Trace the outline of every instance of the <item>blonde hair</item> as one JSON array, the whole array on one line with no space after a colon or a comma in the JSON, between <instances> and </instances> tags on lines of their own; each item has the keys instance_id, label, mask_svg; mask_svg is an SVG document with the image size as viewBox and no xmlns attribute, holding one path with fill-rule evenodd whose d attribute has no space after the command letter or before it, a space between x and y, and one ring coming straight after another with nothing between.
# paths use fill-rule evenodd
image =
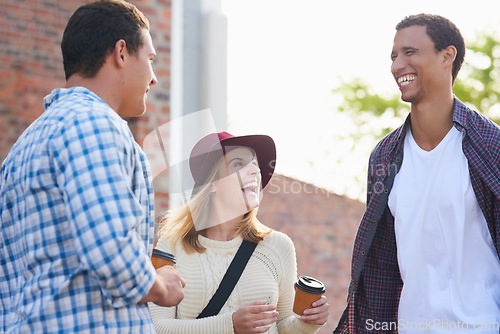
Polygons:
<instances>
[{"instance_id":1,"label":"blonde hair","mask_svg":"<svg viewBox=\"0 0 500 334\"><path fill-rule=\"evenodd\" d=\"M160 223L159 238L166 238L171 240L174 245L180 242L184 250L188 254L197 253L204 253L206 249L200 243L198 237L202 230L209 227L209 219L211 212L211 208L212 194L211 189L213 181L216 179L218 168L224 160L224 156L213 167L201 189L186 203L177 209L171 210L161 219ZM272 230L261 223L257 218L257 214L258 208L254 208L244 215L237 229L236 234L241 236L245 240L257 243L263 240Z\"/></svg>"}]
</instances>

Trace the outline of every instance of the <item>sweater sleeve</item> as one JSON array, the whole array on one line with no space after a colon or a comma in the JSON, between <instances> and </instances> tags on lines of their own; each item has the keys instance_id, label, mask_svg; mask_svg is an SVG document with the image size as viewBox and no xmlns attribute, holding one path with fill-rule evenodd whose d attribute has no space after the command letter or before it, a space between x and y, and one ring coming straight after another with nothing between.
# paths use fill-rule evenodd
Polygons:
<instances>
[{"instance_id":1,"label":"sweater sleeve","mask_svg":"<svg viewBox=\"0 0 500 334\"><path fill-rule=\"evenodd\" d=\"M317 325L307 324L295 316L292 311L295 293L294 289L294 285L297 279L297 265L295 249L292 241L289 237L282 233L279 233L280 237L275 249L279 249L282 250L279 255L280 262L279 266L281 274L279 282L279 298L277 308L279 314L277 322L279 334L304 334L315 333L323 326Z\"/></svg>"},{"instance_id":2,"label":"sweater sleeve","mask_svg":"<svg viewBox=\"0 0 500 334\"><path fill-rule=\"evenodd\" d=\"M178 334L193 333L216 334L234 334L232 319L232 313L227 312L219 315L200 319L176 319L176 307L163 307L150 303L149 304L149 308L157 334Z\"/></svg>"}]
</instances>

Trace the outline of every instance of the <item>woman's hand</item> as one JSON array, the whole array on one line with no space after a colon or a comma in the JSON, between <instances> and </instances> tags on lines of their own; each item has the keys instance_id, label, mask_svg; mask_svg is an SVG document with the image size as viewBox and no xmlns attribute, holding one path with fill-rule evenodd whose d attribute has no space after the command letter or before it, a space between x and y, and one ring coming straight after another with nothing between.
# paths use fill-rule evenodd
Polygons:
<instances>
[{"instance_id":1,"label":"woman's hand","mask_svg":"<svg viewBox=\"0 0 500 334\"><path fill-rule=\"evenodd\" d=\"M325 296L322 296L319 300L315 301L312 305L314 307L310 309L306 309L300 319L305 322L311 324L319 325L323 325L327 322L329 313L329 305Z\"/></svg>"},{"instance_id":2,"label":"woman's hand","mask_svg":"<svg viewBox=\"0 0 500 334\"><path fill-rule=\"evenodd\" d=\"M270 325L278 320L277 319L278 313L275 305L267 305L266 301L256 301L242 307L232 314L233 325L235 334L260 333L266 332L270 329Z\"/></svg>"}]
</instances>

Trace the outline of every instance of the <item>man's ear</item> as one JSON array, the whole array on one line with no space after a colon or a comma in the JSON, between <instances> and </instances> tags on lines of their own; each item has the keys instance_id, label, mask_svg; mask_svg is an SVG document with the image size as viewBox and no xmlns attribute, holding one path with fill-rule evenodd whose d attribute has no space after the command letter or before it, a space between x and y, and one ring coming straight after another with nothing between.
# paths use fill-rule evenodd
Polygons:
<instances>
[{"instance_id":1,"label":"man's ear","mask_svg":"<svg viewBox=\"0 0 500 334\"><path fill-rule=\"evenodd\" d=\"M123 39L121 39L116 42L113 52L113 59L115 63L119 68L123 67L127 56L129 55L127 50L126 43Z\"/></svg>"},{"instance_id":2,"label":"man's ear","mask_svg":"<svg viewBox=\"0 0 500 334\"><path fill-rule=\"evenodd\" d=\"M457 49L452 45L449 46L443 50L443 59L444 63L453 65L453 63L456 57L457 53Z\"/></svg>"}]
</instances>

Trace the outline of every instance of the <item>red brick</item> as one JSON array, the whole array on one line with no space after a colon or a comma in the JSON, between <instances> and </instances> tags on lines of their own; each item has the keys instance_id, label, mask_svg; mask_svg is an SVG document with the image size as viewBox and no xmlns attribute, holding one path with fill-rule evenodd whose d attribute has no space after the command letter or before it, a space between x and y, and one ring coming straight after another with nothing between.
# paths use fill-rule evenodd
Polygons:
<instances>
[{"instance_id":1,"label":"red brick","mask_svg":"<svg viewBox=\"0 0 500 334\"><path fill-rule=\"evenodd\" d=\"M294 241L298 260L298 274L316 277L325 283L327 290L326 294L330 305L330 316L328 322L319 333L324 334L332 332L336 325L346 304L347 291L350 278L350 267L353 243L359 222L364 212L365 204L361 202L334 194L311 184L306 183L280 175L274 175L269 185L264 192L264 196L258 214L258 218L263 224L287 234Z\"/></svg>"}]
</instances>

